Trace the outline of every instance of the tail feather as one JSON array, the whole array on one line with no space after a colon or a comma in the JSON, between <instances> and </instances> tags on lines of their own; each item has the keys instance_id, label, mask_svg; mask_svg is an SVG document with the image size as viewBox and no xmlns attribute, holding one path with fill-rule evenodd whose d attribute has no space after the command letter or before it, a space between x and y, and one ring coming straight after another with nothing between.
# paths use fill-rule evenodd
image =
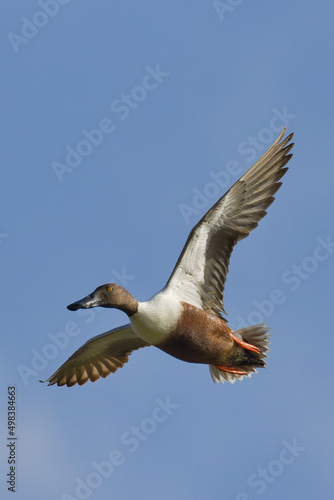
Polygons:
<instances>
[{"instance_id":1,"label":"tail feather","mask_svg":"<svg viewBox=\"0 0 334 500\"><path fill-rule=\"evenodd\" d=\"M271 335L268 334L271 328L266 327L264 323L254 325L237 330L233 331L233 335L259 348L260 352L259 356L263 359L263 358L268 357L266 353L270 351L269 347Z\"/></svg>"},{"instance_id":2,"label":"tail feather","mask_svg":"<svg viewBox=\"0 0 334 500\"><path fill-rule=\"evenodd\" d=\"M234 336L257 347L261 352L257 355L265 366L264 358L268 357L266 353L270 351L269 346L270 342L269 340L271 336L268 333L270 329L266 327L264 323L254 325L237 330L232 332ZM219 382L224 383L225 381L233 383L237 380L242 380L244 376L249 378L253 372L258 373L254 367L255 366L247 365L239 366L245 371L244 375L219 371L214 365L210 365L209 368L212 379L215 383Z\"/></svg>"}]
</instances>

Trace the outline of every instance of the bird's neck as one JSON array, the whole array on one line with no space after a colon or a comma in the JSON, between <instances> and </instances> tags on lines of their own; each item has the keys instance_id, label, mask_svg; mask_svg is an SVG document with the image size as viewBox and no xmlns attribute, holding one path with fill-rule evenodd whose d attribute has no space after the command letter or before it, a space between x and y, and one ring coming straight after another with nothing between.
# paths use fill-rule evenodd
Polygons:
<instances>
[{"instance_id":1,"label":"bird's neck","mask_svg":"<svg viewBox=\"0 0 334 500\"><path fill-rule=\"evenodd\" d=\"M126 291L127 295L126 301L122 302L121 302L115 306L118 309L122 311L128 315L130 317L134 315L138 310L138 306L139 304L137 300L128 292L127 293Z\"/></svg>"}]
</instances>

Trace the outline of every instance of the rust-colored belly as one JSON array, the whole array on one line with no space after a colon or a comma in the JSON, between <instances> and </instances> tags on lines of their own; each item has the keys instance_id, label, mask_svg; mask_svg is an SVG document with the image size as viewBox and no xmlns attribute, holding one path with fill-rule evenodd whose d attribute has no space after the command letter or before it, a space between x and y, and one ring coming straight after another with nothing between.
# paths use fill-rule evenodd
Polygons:
<instances>
[{"instance_id":1,"label":"rust-colored belly","mask_svg":"<svg viewBox=\"0 0 334 500\"><path fill-rule=\"evenodd\" d=\"M223 320L200 309L183 302L183 310L176 329L170 333L168 339L155 346L165 352L181 360L194 363L215 364L223 364L226 354L230 351L234 343L230 329Z\"/></svg>"}]
</instances>

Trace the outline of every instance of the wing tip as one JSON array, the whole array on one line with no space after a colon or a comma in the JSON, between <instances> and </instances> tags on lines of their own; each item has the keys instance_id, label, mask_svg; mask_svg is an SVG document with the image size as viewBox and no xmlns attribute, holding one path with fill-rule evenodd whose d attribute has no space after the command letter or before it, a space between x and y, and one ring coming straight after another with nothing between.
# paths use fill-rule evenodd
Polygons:
<instances>
[{"instance_id":1,"label":"wing tip","mask_svg":"<svg viewBox=\"0 0 334 500\"><path fill-rule=\"evenodd\" d=\"M285 134L287 130L287 126L283 126L285 127L283 128L275 142L277 144L279 143Z\"/></svg>"},{"instance_id":2,"label":"wing tip","mask_svg":"<svg viewBox=\"0 0 334 500\"><path fill-rule=\"evenodd\" d=\"M55 384L56 383L55 381L51 381L51 378L44 380L39 380L39 382L43 384L47 383L47 386L51 386Z\"/></svg>"},{"instance_id":3,"label":"wing tip","mask_svg":"<svg viewBox=\"0 0 334 500\"><path fill-rule=\"evenodd\" d=\"M284 126L284 127L274 143L273 146L286 146L282 149L284 150L286 149L291 150L291 149L294 145L295 144L290 142L294 136L294 132L291 132L287 137L283 139L284 136L287 130L287 126Z\"/></svg>"}]
</instances>

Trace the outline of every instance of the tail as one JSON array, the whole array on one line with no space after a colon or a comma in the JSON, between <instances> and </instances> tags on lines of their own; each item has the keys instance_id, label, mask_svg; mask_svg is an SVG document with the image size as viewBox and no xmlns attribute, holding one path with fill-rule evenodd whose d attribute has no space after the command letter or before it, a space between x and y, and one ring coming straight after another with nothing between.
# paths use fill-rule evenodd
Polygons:
<instances>
[{"instance_id":1,"label":"tail","mask_svg":"<svg viewBox=\"0 0 334 500\"><path fill-rule=\"evenodd\" d=\"M232 331L233 336L258 348L260 352L256 356L251 352L245 349L244 352L247 356L250 364L238 364L237 368L241 373L234 373L222 371L212 365L209 366L210 373L212 378L215 383L219 382L224 383L225 381L233 383L237 380L242 380L244 376L250 377L253 372L257 373L254 366L264 367L265 365L264 358L266 358L270 343L269 338L271 337L268 333L270 329L266 327L264 323L254 325L237 330Z\"/></svg>"}]
</instances>

